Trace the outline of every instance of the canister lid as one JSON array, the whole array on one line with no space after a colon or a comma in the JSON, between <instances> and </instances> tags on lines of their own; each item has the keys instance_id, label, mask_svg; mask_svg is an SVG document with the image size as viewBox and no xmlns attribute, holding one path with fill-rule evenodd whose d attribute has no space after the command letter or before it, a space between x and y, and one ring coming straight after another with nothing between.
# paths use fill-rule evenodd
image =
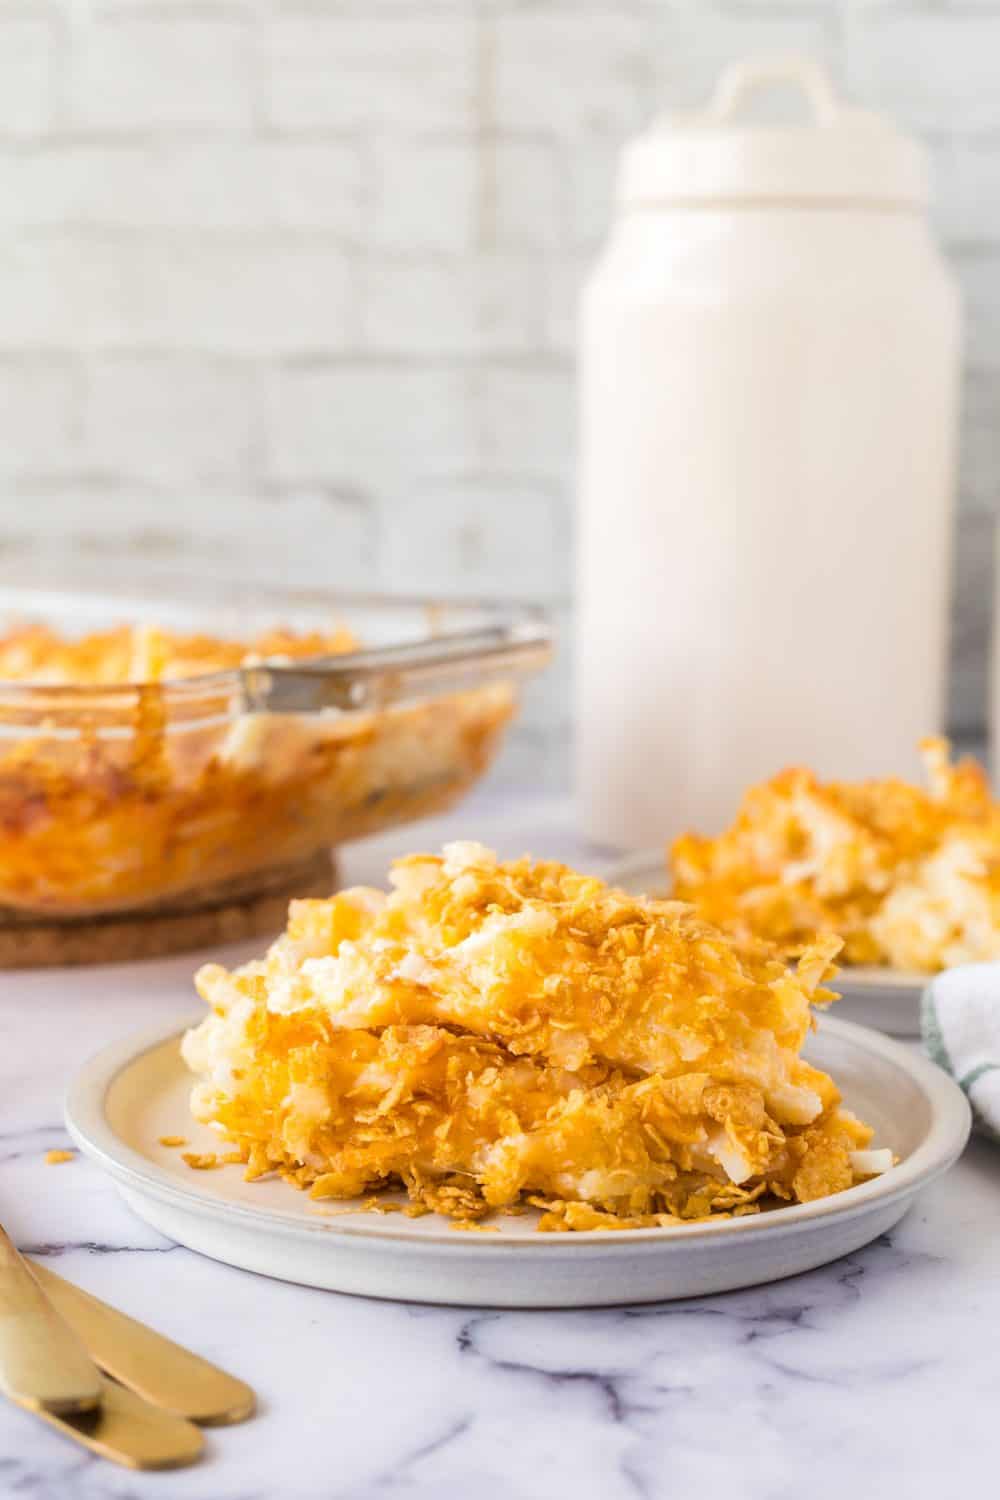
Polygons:
<instances>
[{"instance_id":1,"label":"canister lid","mask_svg":"<svg viewBox=\"0 0 1000 1500\"><path fill-rule=\"evenodd\" d=\"M662 117L624 149L619 175L619 199L629 205L692 201L812 200L921 205L929 198L927 158L921 146L882 116L848 106L838 98L825 71L806 57L755 58L731 66L721 75L707 109L691 115ZM800 89L808 106L808 116L800 125L758 125L741 118L751 97L767 87L790 84Z\"/></svg>"}]
</instances>

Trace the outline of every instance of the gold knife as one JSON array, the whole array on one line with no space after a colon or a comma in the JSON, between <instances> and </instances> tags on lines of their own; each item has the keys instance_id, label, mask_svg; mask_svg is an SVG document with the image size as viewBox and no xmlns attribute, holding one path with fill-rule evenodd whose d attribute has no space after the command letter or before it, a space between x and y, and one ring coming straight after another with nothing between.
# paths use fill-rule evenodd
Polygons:
<instances>
[{"instance_id":1,"label":"gold knife","mask_svg":"<svg viewBox=\"0 0 1000 1500\"><path fill-rule=\"evenodd\" d=\"M204 1425L216 1425L239 1422L254 1414L255 1398L252 1388L195 1354L33 1261L28 1263L57 1312L72 1327L99 1366L135 1392L168 1411Z\"/></svg>"},{"instance_id":2,"label":"gold knife","mask_svg":"<svg viewBox=\"0 0 1000 1500\"><path fill-rule=\"evenodd\" d=\"M204 1440L199 1428L182 1418L161 1410L113 1381L100 1380L100 1406L92 1411L62 1416L40 1408L36 1413L57 1430L102 1457L133 1469L162 1469L179 1467L195 1462L203 1454Z\"/></svg>"},{"instance_id":3,"label":"gold knife","mask_svg":"<svg viewBox=\"0 0 1000 1500\"><path fill-rule=\"evenodd\" d=\"M63 1415L93 1411L102 1399L101 1375L74 1331L56 1314L27 1265L0 1226L0 1386L11 1399L22 1406L42 1414Z\"/></svg>"}]
</instances>

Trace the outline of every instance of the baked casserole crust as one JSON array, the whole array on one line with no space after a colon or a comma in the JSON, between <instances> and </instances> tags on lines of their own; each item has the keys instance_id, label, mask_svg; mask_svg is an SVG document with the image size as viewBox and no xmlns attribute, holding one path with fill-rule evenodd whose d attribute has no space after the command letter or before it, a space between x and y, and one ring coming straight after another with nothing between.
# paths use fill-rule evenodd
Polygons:
<instances>
[{"instance_id":1,"label":"baked casserole crust","mask_svg":"<svg viewBox=\"0 0 1000 1500\"><path fill-rule=\"evenodd\" d=\"M183 1039L183 1057L196 1076L191 1111L238 1151L250 1177L276 1172L317 1199L349 1199L386 1186L406 1186L412 1213L435 1209L463 1222L530 1202L543 1206L542 1229L642 1227L815 1199L891 1165L889 1153L868 1151L872 1131L842 1106L835 1082L799 1056L812 1023L811 1008L835 997L822 987L840 943L830 938L814 944L791 970L766 943L737 946L679 902L641 901L556 863L504 862L478 844L454 844L440 856L416 855L393 865L391 894L359 887L327 899L292 902L287 930L263 958L231 972L215 964L202 968L195 982L212 1013Z\"/></svg>"},{"instance_id":2,"label":"baked casserole crust","mask_svg":"<svg viewBox=\"0 0 1000 1500\"><path fill-rule=\"evenodd\" d=\"M675 841L669 856L676 896L694 904L704 917L738 939L766 938L793 956L820 934L843 940L843 962L856 965L887 965L900 971L933 972L955 964L1000 958L1000 812L982 768L968 759L952 765L947 741L934 737L921 745L929 780L926 789L895 779L823 784L808 768L793 768L748 791L734 824L715 839L688 834Z\"/></svg>"}]
</instances>

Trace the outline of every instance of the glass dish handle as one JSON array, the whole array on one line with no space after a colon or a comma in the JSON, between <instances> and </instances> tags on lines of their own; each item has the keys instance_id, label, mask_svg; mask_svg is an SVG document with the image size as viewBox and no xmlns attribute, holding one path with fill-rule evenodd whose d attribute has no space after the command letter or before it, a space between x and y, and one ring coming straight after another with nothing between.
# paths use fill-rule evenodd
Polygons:
<instances>
[{"instance_id":1,"label":"glass dish handle","mask_svg":"<svg viewBox=\"0 0 1000 1500\"><path fill-rule=\"evenodd\" d=\"M351 713L377 710L393 704L477 687L491 680L516 678L541 669L552 656L552 637L545 626L536 622L486 627L398 646L314 659L307 663L271 664L242 669L243 712L305 714L325 711Z\"/></svg>"}]
</instances>

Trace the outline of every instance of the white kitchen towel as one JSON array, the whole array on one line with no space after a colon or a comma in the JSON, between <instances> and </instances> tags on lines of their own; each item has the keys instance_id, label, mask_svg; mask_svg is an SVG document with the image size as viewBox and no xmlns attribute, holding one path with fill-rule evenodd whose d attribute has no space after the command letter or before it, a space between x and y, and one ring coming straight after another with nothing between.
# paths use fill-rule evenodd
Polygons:
<instances>
[{"instance_id":1,"label":"white kitchen towel","mask_svg":"<svg viewBox=\"0 0 1000 1500\"><path fill-rule=\"evenodd\" d=\"M1000 1141L1000 962L962 965L938 975L925 989L922 1004L922 1031L929 1055L959 1083L971 1103L978 1129Z\"/></svg>"}]
</instances>

